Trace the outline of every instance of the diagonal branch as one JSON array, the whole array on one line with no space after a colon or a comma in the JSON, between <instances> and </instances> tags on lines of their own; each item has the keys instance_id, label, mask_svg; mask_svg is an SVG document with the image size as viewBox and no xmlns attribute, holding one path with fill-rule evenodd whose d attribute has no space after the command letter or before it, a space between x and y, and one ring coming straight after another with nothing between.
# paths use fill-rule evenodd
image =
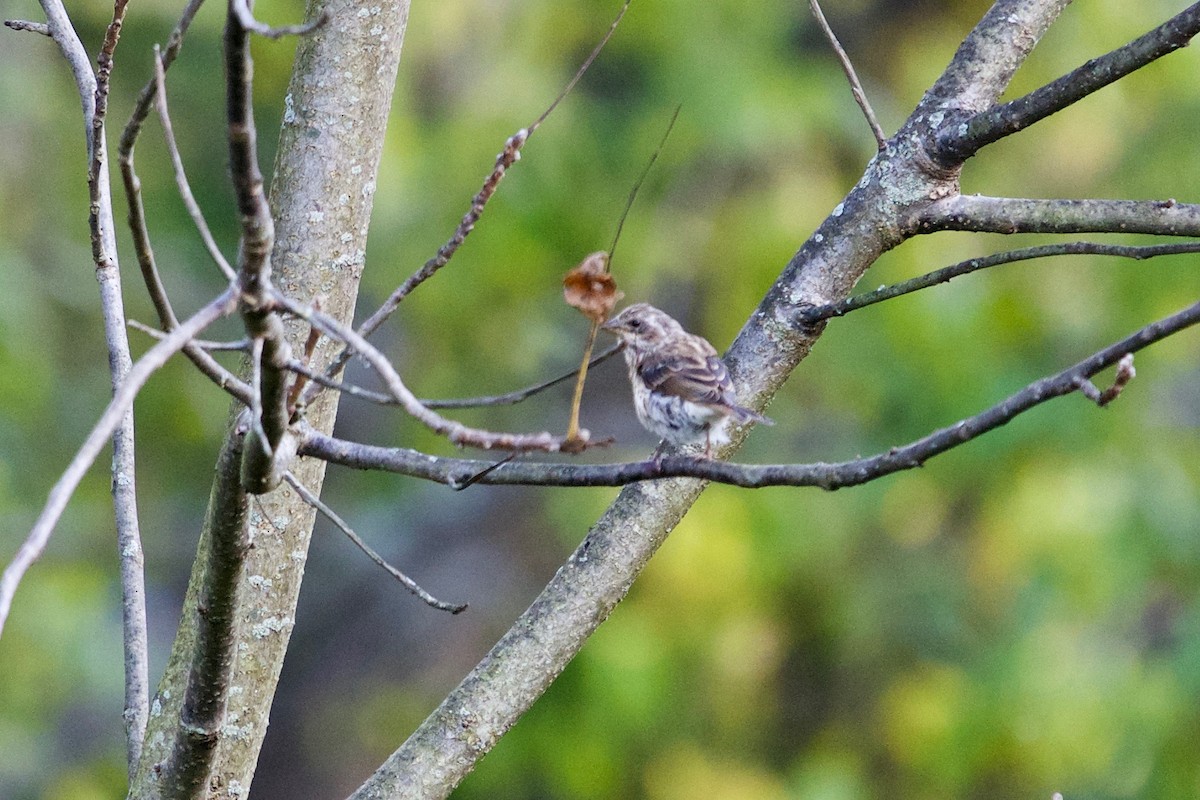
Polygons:
<instances>
[{"instance_id":1,"label":"diagonal branch","mask_svg":"<svg viewBox=\"0 0 1200 800\"><path fill-rule=\"evenodd\" d=\"M803 310L800 316L807 325L881 302L947 282L956 277L997 266L1040 258L1064 255L1101 255L1143 260L1157 257L1200 252L1200 241L1144 246L1116 245L1082 241L1029 247L966 260L912 279L854 296L840 302L815 306Z\"/></svg>"},{"instance_id":2,"label":"diagonal branch","mask_svg":"<svg viewBox=\"0 0 1200 800\"><path fill-rule=\"evenodd\" d=\"M947 68L928 91L917 110L963 109L969 112L979 112L991 107L1007 88L1014 74L1071 0L997 0L958 48Z\"/></svg>"},{"instance_id":3,"label":"diagonal branch","mask_svg":"<svg viewBox=\"0 0 1200 800\"><path fill-rule=\"evenodd\" d=\"M238 640L235 635L240 600L239 581L251 545L248 525L249 497L239 478L238 464L242 461L249 415L245 411L227 438L220 454L205 521L201 551L204 555L205 579L200 587L195 611L195 635L181 707L168 758L156 766L158 797L201 799L208 796L209 779L221 730L225 723L229 689Z\"/></svg>"},{"instance_id":4,"label":"diagonal branch","mask_svg":"<svg viewBox=\"0 0 1200 800\"><path fill-rule=\"evenodd\" d=\"M879 150L885 149L887 138L877 119L851 61L828 22L817 0L809 0L809 4L819 26L833 50L850 85L853 97L860 108L876 140Z\"/></svg>"},{"instance_id":5,"label":"diagonal branch","mask_svg":"<svg viewBox=\"0 0 1200 800\"><path fill-rule=\"evenodd\" d=\"M632 463L592 465L515 462L494 465L478 460L437 458L409 449L376 447L343 441L308 430L301 434L300 454L359 469L379 469L443 483L455 489L471 483L559 486L620 486L642 480L687 477L751 488L774 486L816 486L830 490L863 484L893 473L922 466L926 461L1008 423L1017 416L1049 400L1081 390L1097 373L1122 361L1125 357L1200 322L1200 302L1179 312L1149 325L1058 373L1034 382L994 406L906 445L894 447L878 455L837 463L746 465L695 458L673 456ZM1115 385L1123 387L1133 375L1130 369ZM1115 397L1119 387L1103 404Z\"/></svg>"},{"instance_id":6,"label":"diagonal branch","mask_svg":"<svg viewBox=\"0 0 1200 800\"><path fill-rule=\"evenodd\" d=\"M433 608L457 614L467 609L467 604L455 604L439 600L402 572L390 564L364 541L340 516L305 487L291 472L284 474L284 479L300 496L303 500L322 514L350 539L353 544L378 566L384 569L414 595Z\"/></svg>"},{"instance_id":7,"label":"diagonal branch","mask_svg":"<svg viewBox=\"0 0 1200 800\"><path fill-rule=\"evenodd\" d=\"M118 389L104 412L50 493L46 503L33 528L0 579L0 632L7 617L16 588L27 569L40 555L74 491L132 405L134 399L151 375L195 336L215 320L232 312L235 308L236 292L231 287L182 323L146 352L134 365Z\"/></svg>"},{"instance_id":8,"label":"diagonal branch","mask_svg":"<svg viewBox=\"0 0 1200 800\"><path fill-rule=\"evenodd\" d=\"M296 302L276 291L274 295L275 302L279 307L317 327L328 336L346 343L349 349L362 357L376 371L397 404L432 431L446 437L451 443L489 449L525 451L562 452L567 440L547 432L520 434L496 432L470 427L443 417L422 404L407 387L387 358L358 333L349 327L314 309ZM581 431L579 439L586 443L588 439L588 431Z\"/></svg>"},{"instance_id":9,"label":"diagonal branch","mask_svg":"<svg viewBox=\"0 0 1200 800\"><path fill-rule=\"evenodd\" d=\"M1200 3L1196 3L1137 39L1103 56L1091 60L1073 71L1026 95L976 114L964 122L956 121L945 126L936 139L937 158L947 162L962 162L984 147L1033 124L1061 110L1152 62L1185 46L1200 32Z\"/></svg>"},{"instance_id":10,"label":"diagonal branch","mask_svg":"<svg viewBox=\"0 0 1200 800\"><path fill-rule=\"evenodd\" d=\"M1174 200L1146 201L1095 199L1070 200L1009 198L972 195L954 195L932 203L917 212L915 217L904 224L918 234L949 230L1000 233L1048 233L1069 234L1099 232L1106 233L1138 233L1171 236L1200 236L1200 204L1179 203Z\"/></svg>"}]
</instances>

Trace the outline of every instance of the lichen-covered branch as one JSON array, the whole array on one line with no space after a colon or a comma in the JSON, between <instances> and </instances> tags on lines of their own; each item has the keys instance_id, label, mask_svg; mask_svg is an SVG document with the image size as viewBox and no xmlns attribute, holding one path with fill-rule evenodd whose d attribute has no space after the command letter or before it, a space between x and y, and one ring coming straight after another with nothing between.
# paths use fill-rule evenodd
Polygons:
<instances>
[{"instance_id":1,"label":"lichen-covered branch","mask_svg":"<svg viewBox=\"0 0 1200 800\"><path fill-rule=\"evenodd\" d=\"M1197 3L1137 39L1103 56L1090 60L1075 70L1042 87L1019 98L976 114L964 121L953 119L939 133L935 144L939 159L946 162L961 162L973 155L981 148L1025 128L1067 107L1150 63L1187 45L1200 31L1200 3Z\"/></svg>"},{"instance_id":2,"label":"lichen-covered branch","mask_svg":"<svg viewBox=\"0 0 1200 800\"><path fill-rule=\"evenodd\" d=\"M226 711L237 645L236 626L241 591L240 580L250 544L248 518L250 501L238 475L248 423L245 413L240 423L231 431L220 454L199 549L204 567L204 582L197 588L196 602L185 612L195 615L190 624L194 632L184 692L169 757L157 767L152 784L154 790L142 796L193 799L207 798L218 738L226 722Z\"/></svg>"},{"instance_id":3,"label":"lichen-covered branch","mask_svg":"<svg viewBox=\"0 0 1200 800\"><path fill-rule=\"evenodd\" d=\"M1100 232L1154 234L1169 236L1200 236L1200 204L1179 203L1174 200L1146 201L1104 199L1035 199L994 197L975 195L954 195L932 203L918 210L907 224L917 233L952 230L1010 234L1019 233L1075 234Z\"/></svg>"}]
</instances>

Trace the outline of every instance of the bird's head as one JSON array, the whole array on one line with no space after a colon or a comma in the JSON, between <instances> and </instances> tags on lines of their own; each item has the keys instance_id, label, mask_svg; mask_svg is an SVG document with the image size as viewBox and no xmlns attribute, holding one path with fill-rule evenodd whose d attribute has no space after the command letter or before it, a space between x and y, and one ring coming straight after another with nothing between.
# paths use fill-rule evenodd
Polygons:
<instances>
[{"instance_id":1,"label":"bird's head","mask_svg":"<svg viewBox=\"0 0 1200 800\"><path fill-rule=\"evenodd\" d=\"M607 322L602 325L602 329L617 336L627 345L643 350L653 348L682 331L680 324L666 313L646 303L637 303L626 308Z\"/></svg>"}]
</instances>

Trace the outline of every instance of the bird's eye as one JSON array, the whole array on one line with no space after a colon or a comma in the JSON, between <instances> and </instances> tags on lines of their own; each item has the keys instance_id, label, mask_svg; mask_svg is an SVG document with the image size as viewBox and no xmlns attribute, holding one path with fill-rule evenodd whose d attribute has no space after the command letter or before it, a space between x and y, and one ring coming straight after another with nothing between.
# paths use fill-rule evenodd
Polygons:
<instances>
[{"instance_id":1,"label":"bird's eye","mask_svg":"<svg viewBox=\"0 0 1200 800\"><path fill-rule=\"evenodd\" d=\"M635 330L641 328L641 321L636 318L629 321L629 327Z\"/></svg>"}]
</instances>

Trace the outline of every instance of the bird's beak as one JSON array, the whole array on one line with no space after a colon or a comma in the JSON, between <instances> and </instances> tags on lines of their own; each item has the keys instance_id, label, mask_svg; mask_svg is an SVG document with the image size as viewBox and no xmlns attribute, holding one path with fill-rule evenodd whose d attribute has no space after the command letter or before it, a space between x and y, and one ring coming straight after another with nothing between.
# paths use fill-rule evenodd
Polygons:
<instances>
[{"instance_id":1,"label":"bird's beak","mask_svg":"<svg viewBox=\"0 0 1200 800\"><path fill-rule=\"evenodd\" d=\"M616 335L622 330L622 327L615 317L601 325L600 329L608 333Z\"/></svg>"}]
</instances>

